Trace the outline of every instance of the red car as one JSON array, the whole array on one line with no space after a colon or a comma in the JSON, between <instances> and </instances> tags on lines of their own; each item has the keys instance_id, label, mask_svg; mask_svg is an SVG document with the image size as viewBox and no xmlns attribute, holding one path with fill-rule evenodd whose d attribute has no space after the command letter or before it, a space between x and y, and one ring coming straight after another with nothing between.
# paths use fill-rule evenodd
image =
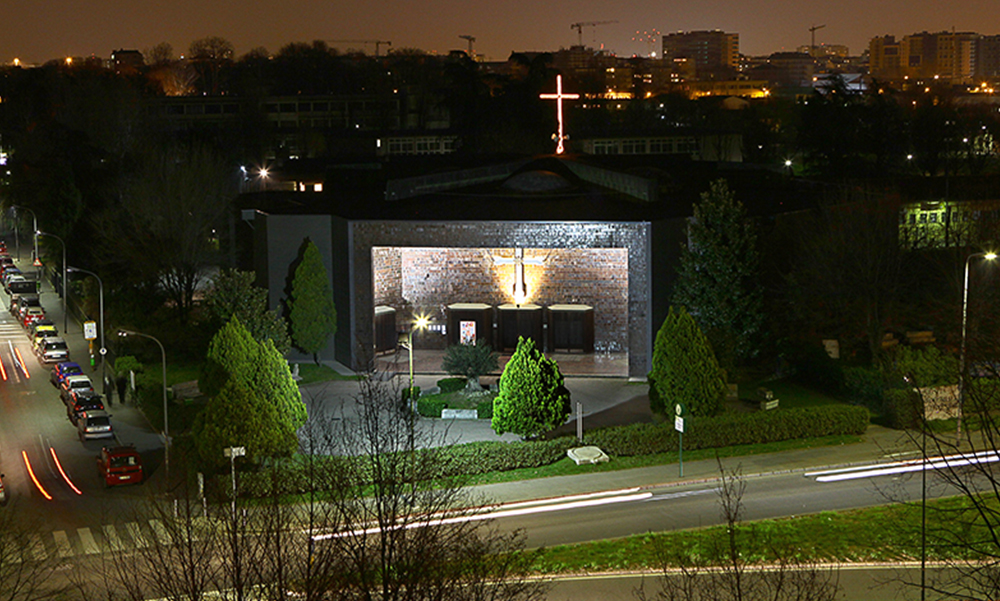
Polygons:
<instances>
[{"instance_id":1,"label":"red car","mask_svg":"<svg viewBox=\"0 0 1000 601\"><path fill-rule=\"evenodd\" d=\"M104 447L97 457L98 472L106 487L128 484L141 484L143 480L143 471L141 457L133 446L120 446L118 447Z\"/></svg>"},{"instance_id":2,"label":"red car","mask_svg":"<svg viewBox=\"0 0 1000 601\"><path fill-rule=\"evenodd\" d=\"M39 307L30 307L25 310L22 321L22 325L26 328L30 327L35 322L45 318L44 310Z\"/></svg>"}]
</instances>

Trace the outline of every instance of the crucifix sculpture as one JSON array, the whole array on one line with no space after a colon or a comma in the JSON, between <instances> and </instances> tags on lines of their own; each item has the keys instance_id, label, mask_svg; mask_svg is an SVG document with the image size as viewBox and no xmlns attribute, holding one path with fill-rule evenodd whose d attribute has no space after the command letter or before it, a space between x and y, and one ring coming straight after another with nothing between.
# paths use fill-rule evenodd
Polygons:
<instances>
[{"instance_id":1,"label":"crucifix sculpture","mask_svg":"<svg viewBox=\"0 0 1000 601\"><path fill-rule=\"evenodd\" d=\"M524 264L542 265L544 259L538 258L524 258L524 248L515 248L513 258L499 257L493 257L494 262L501 265L512 264L514 267L514 276L513 293L515 305L519 306L524 303L527 296L527 291L524 273Z\"/></svg>"},{"instance_id":2,"label":"crucifix sculpture","mask_svg":"<svg viewBox=\"0 0 1000 601\"><path fill-rule=\"evenodd\" d=\"M563 104L563 99L573 100L579 98L579 94L564 94L562 91L562 84L561 75L557 75L557 89L556 94L541 94L540 99L552 99L556 100L557 106L558 131L556 135L557 143L556 154L561 154L565 152L563 141L567 138L564 135Z\"/></svg>"}]
</instances>

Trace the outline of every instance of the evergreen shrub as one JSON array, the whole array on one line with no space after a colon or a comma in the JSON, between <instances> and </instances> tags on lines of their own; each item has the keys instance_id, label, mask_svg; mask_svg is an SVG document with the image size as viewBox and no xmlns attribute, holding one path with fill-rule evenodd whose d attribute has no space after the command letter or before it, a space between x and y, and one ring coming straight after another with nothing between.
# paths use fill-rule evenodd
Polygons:
<instances>
[{"instance_id":1,"label":"evergreen shrub","mask_svg":"<svg viewBox=\"0 0 1000 601\"><path fill-rule=\"evenodd\" d=\"M448 393L460 391L466 387L466 378L462 377L452 377L450 378L444 378L437 381L436 383L439 388L441 393Z\"/></svg>"}]
</instances>

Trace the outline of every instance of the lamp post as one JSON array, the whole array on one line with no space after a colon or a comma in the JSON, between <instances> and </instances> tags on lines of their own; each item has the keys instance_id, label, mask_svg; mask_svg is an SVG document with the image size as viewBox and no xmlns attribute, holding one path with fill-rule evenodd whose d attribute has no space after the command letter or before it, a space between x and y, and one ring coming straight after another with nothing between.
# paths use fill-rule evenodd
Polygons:
<instances>
[{"instance_id":1,"label":"lamp post","mask_svg":"<svg viewBox=\"0 0 1000 601\"><path fill-rule=\"evenodd\" d=\"M91 275L96 278L99 284L99 322L101 346L99 353L101 356L101 373L104 390L104 394L107 395L107 383L105 377L105 358L106 354L104 324L103 286L101 278L94 272L85 269L68 266L65 268L67 272L78 272Z\"/></svg>"},{"instance_id":2,"label":"lamp post","mask_svg":"<svg viewBox=\"0 0 1000 601\"><path fill-rule=\"evenodd\" d=\"M970 264L972 259L981 257L988 261L996 260L997 254L993 252L979 252L968 255L965 262L962 309L962 325L961 334L959 388L959 402L957 424L957 434L961 436L961 431L964 408L966 372L967 319L968 307L968 299Z\"/></svg>"},{"instance_id":3,"label":"lamp post","mask_svg":"<svg viewBox=\"0 0 1000 601\"><path fill-rule=\"evenodd\" d=\"M407 393L407 397L410 401L411 409L415 402L411 397L413 393L414 381L413 352L413 334L415 330L426 328L429 322L428 318L424 316L419 316L416 321L411 327L408 336L408 340L407 347L409 351L409 387Z\"/></svg>"},{"instance_id":4,"label":"lamp post","mask_svg":"<svg viewBox=\"0 0 1000 601\"><path fill-rule=\"evenodd\" d=\"M117 332L120 337L135 336L146 338L154 341L159 347L161 351L162 367L162 373L163 421L165 459L165 475L169 484L169 450L170 446L167 389L167 377L165 348L159 340L153 336L129 330L122 329Z\"/></svg>"},{"instance_id":5,"label":"lamp post","mask_svg":"<svg viewBox=\"0 0 1000 601\"><path fill-rule=\"evenodd\" d=\"M64 325L63 332L66 333L68 329L67 306L67 297L66 278L67 274L66 257L66 246L64 241L58 236L48 233L36 230L35 234L37 240L37 236L48 236L54 238L59 241L62 246L62 295L62 305L64 316Z\"/></svg>"}]
</instances>

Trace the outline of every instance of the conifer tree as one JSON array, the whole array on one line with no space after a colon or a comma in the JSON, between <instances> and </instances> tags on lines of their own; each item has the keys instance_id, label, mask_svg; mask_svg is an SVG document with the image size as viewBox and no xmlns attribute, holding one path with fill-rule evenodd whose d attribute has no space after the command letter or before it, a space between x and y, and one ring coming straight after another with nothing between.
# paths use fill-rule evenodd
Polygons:
<instances>
[{"instance_id":1,"label":"conifer tree","mask_svg":"<svg viewBox=\"0 0 1000 601\"><path fill-rule=\"evenodd\" d=\"M657 334L653 352L652 369L648 376L650 404L654 413L663 414L669 411L678 403L683 404L690 415L697 416L713 415L720 410L725 391L724 373L720 368L708 340L691 316L682 307L672 308Z\"/></svg>"},{"instance_id":2,"label":"conifer tree","mask_svg":"<svg viewBox=\"0 0 1000 601\"><path fill-rule=\"evenodd\" d=\"M723 364L728 367L755 356L758 351L758 340L763 324L763 295L758 281L759 263L756 231L753 223L724 180L712 182L710 190L702 195L689 226L689 242L682 249L679 268L679 278L674 294L674 304L686 307L708 337Z\"/></svg>"},{"instance_id":3,"label":"conifer tree","mask_svg":"<svg viewBox=\"0 0 1000 601\"><path fill-rule=\"evenodd\" d=\"M536 348L533 339L519 338L517 348L506 365L499 382L499 393L494 402L493 409L492 426L497 434L512 432L524 438L534 438L560 425L565 421L571 410L569 391L564 387L564 380L556 362L546 357Z\"/></svg>"},{"instance_id":4,"label":"conifer tree","mask_svg":"<svg viewBox=\"0 0 1000 601\"><path fill-rule=\"evenodd\" d=\"M207 465L219 465L225 462L223 451L226 447L245 446L251 459L287 455L295 451L298 445L295 428L286 420L281 418L277 407L236 379L229 379L216 396L211 398L196 419L193 429L193 440L200 456Z\"/></svg>"},{"instance_id":5,"label":"conifer tree","mask_svg":"<svg viewBox=\"0 0 1000 601\"><path fill-rule=\"evenodd\" d=\"M318 353L326 344L328 339L336 333L336 311L327 270L323 264L320 251L314 243L307 239L303 248L302 259L295 271L288 301L292 338L295 345L303 351L312 354L318 364Z\"/></svg>"}]
</instances>

